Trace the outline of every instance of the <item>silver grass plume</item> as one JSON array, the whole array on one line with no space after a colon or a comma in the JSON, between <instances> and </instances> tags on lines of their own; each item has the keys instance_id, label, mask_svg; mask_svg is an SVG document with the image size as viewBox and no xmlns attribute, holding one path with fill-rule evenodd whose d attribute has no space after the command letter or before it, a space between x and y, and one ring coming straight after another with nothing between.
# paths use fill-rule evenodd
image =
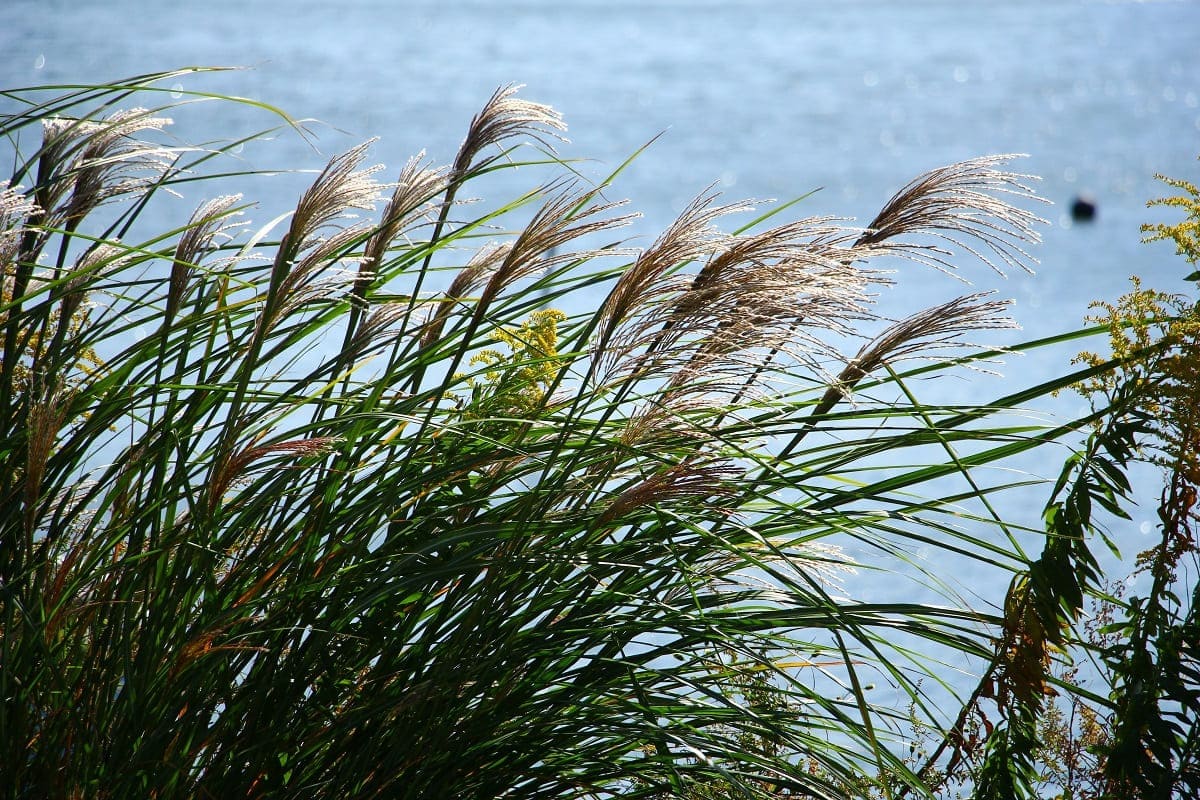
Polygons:
<instances>
[{"instance_id":1,"label":"silver grass plume","mask_svg":"<svg viewBox=\"0 0 1200 800\"><path fill-rule=\"evenodd\" d=\"M958 337L963 333L988 329L1012 329L1018 326L1005 312L1012 301L987 299L989 292L966 295L918 312L890 326L862 348L841 372L811 413L810 418L819 417L827 413L842 399L847 396L859 381L885 364L893 364L913 358L936 358L931 352L972 346Z\"/></svg>"},{"instance_id":2,"label":"silver grass plume","mask_svg":"<svg viewBox=\"0 0 1200 800\"><path fill-rule=\"evenodd\" d=\"M40 207L18 187L14 187L6 180L0 180L0 274L6 282L8 280L29 221L40 213Z\"/></svg>"},{"instance_id":3,"label":"silver grass plume","mask_svg":"<svg viewBox=\"0 0 1200 800\"><path fill-rule=\"evenodd\" d=\"M83 252L61 280L51 280L49 303L58 304L53 313L57 321L53 339L43 352L50 353L58 351L60 343L71 333L77 333L86 322L87 310L84 306L90 288L101 277L118 272L136 259L136 252L126 248L118 239L111 239L94 245ZM36 286L38 282L50 278L51 274L32 276L31 286ZM52 275L56 277L60 275L60 270L55 270Z\"/></svg>"},{"instance_id":4,"label":"silver grass plume","mask_svg":"<svg viewBox=\"0 0 1200 800\"><path fill-rule=\"evenodd\" d=\"M1018 155L995 155L973 159L930 171L912 182L894 196L850 248L856 258L862 248L874 248L883 253L892 252L951 274L955 267L947 260L953 251L941 246L896 242L894 238L908 234L929 234L974 255L1002 276L1004 272L993 259L1032 273L1029 263L1037 263L1020 245L1041 241L1034 226L1046 221L1006 200L1007 196L1042 201L1025 182L1035 177L997 169ZM969 346L957 336L971 330L1017 327L1003 312L1008 302L983 300L983 293L960 297L917 313L893 325L861 349L836 378L812 412L810 420L824 415L863 378L882 366L937 350ZM788 445L790 451L810 428L811 424ZM982 247L971 247L966 240L978 241Z\"/></svg>"},{"instance_id":5,"label":"silver grass plume","mask_svg":"<svg viewBox=\"0 0 1200 800\"><path fill-rule=\"evenodd\" d=\"M1003 276L997 261L1029 272L1036 261L1021 245L1041 240L1034 226L1046 221L1008 201L1010 197L1042 201L1025 182L1036 178L997 168L1019 156L999 155L974 159L929 171L898 192L844 253L846 264L868 260L881 255L897 255L953 275L952 250L948 245L969 252ZM888 331L889 342L876 341L882 348L875 351L878 355L897 343L894 336L908 334L932 317L956 316L961 299L926 311ZM779 350L775 348L760 362L744 386L749 391ZM924 244L897 240L906 235L925 235L941 240L942 244ZM836 396L847 385L844 374L826 397ZM791 330L801 331L801 321L795 322ZM951 336L942 344L951 346Z\"/></svg>"},{"instance_id":6,"label":"silver grass plume","mask_svg":"<svg viewBox=\"0 0 1200 800\"><path fill-rule=\"evenodd\" d=\"M440 338L446 321L455 306L464 304L470 296L478 292L488 281L498 266L505 261L512 246L512 242L489 242L478 249L466 265L458 272L448 288L438 300L436 310L424 327L420 341L422 347L428 347Z\"/></svg>"},{"instance_id":7,"label":"silver grass plume","mask_svg":"<svg viewBox=\"0 0 1200 800\"><path fill-rule=\"evenodd\" d=\"M42 144L39 153L39 173L47 177L36 186L38 203L45 213L57 209L61 217L61 202L70 190L72 182L65 177L77 159L77 154L86 121L59 117L51 117L42 120Z\"/></svg>"},{"instance_id":8,"label":"silver grass plume","mask_svg":"<svg viewBox=\"0 0 1200 800\"><path fill-rule=\"evenodd\" d=\"M952 251L938 245L924 245L894 242L897 237L914 234L931 236L972 254L1000 274L1004 274L1000 264L1032 272L1030 264L1037 262L1021 245L1041 241L1034 226L1047 221L1007 201L1007 196L1043 202L1026 183L1037 177L997 169L1020 155L1010 154L980 157L932 170L917 178L892 197L855 243L855 247L884 244L911 259L951 274L956 268L949 260ZM982 247L970 246L969 241L980 242Z\"/></svg>"},{"instance_id":9,"label":"silver grass plume","mask_svg":"<svg viewBox=\"0 0 1200 800\"><path fill-rule=\"evenodd\" d=\"M716 585L734 590L748 588L767 596L781 592L779 581L820 586L823 594L831 594L840 599L846 599L846 578L858 572L850 556L838 545L809 540L797 545L762 535L753 530L754 538L731 543L728 551L715 550L711 555L711 560L701 566L716 581ZM763 570L763 564L769 564L769 570Z\"/></svg>"},{"instance_id":10,"label":"silver grass plume","mask_svg":"<svg viewBox=\"0 0 1200 800\"><path fill-rule=\"evenodd\" d=\"M50 157L67 154L70 163L55 167L68 168L74 175L70 197L65 206L58 210L66 224L73 225L102 203L112 198L142 190L152 185L170 170L180 150L148 143L134 138L135 134L147 131L160 131L172 123L172 119L154 116L147 109L135 108L116 112L101 122L85 120L47 120L44 126L44 138L54 142Z\"/></svg>"},{"instance_id":11,"label":"silver grass plume","mask_svg":"<svg viewBox=\"0 0 1200 800\"><path fill-rule=\"evenodd\" d=\"M257 461L277 455L299 458L326 455L342 440L335 436L320 436L280 442L267 445L250 445L222 461L215 473L215 478L209 488L209 505L214 508L218 505L235 480L246 471ZM260 440L265 434L255 437Z\"/></svg>"},{"instance_id":12,"label":"silver grass plume","mask_svg":"<svg viewBox=\"0 0 1200 800\"><path fill-rule=\"evenodd\" d=\"M51 383L38 393L39 397L30 404L27 425L27 437L24 482L25 522L27 535L32 534L38 515L37 510L41 497L42 484L48 462L59 434L69 416L72 392L54 378Z\"/></svg>"},{"instance_id":13,"label":"silver grass plume","mask_svg":"<svg viewBox=\"0 0 1200 800\"><path fill-rule=\"evenodd\" d=\"M468 172L478 155L489 146L498 145L509 139L520 136L529 136L553 152L553 141L566 142L562 134L567 128L560 113L548 105L522 100L515 97L522 85L510 84L496 90L478 114L474 116L453 164L454 179L460 178Z\"/></svg>"},{"instance_id":14,"label":"silver grass plume","mask_svg":"<svg viewBox=\"0 0 1200 800\"><path fill-rule=\"evenodd\" d=\"M272 306L266 309L260 324L263 332L279 317L311 300L330 295L351 280L349 273L344 272L325 276L333 280L317 280L330 264L343 259L351 245L366 238L370 228L362 223L343 226L344 221L354 218L352 210L374 211L384 187L372 177L382 169L382 164L360 169L370 146L375 142L373 138L332 159L297 204L289 229L280 243L272 271L271 286Z\"/></svg>"},{"instance_id":15,"label":"silver grass plume","mask_svg":"<svg viewBox=\"0 0 1200 800\"><path fill-rule=\"evenodd\" d=\"M480 320L493 299L517 281L559 266L604 255L619 255L625 251L615 249L593 250L569 250L566 246L578 238L627 225L636 214L605 216L626 202L591 203L597 193L593 190L580 190L571 182L560 188L553 184L544 190L550 197L512 241L488 244L481 248L458 273L442 297L438 298L436 310L424 325L420 339L422 347L428 347L438 340L453 309L461 306L472 294L479 293L473 316Z\"/></svg>"},{"instance_id":16,"label":"silver grass plume","mask_svg":"<svg viewBox=\"0 0 1200 800\"><path fill-rule=\"evenodd\" d=\"M657 452L663 448L683 446L692 453L700 454L713 444L713 429L706 424L713 410L721 407L720 403L709 397L688 398L680 397L655 397L645 401L627 415L613 441L616 446L609 449L603 457L592 462L579 477L576 492L584 496L590 496L624 467L626 454L630 452Z\"/></svg>"},{"instance_id":17,"label":"silver grass plume","mask_svg":"<svg viewBox=\"0 0 1200 800\"><path fill-rule=\"evenodd\" d=\"M241 227L246 223L229 220L234 208L241 200L242 194L236 194L217 197L202 204L194 211L176 246L174 253L168 289L166 318L169 323L182 300L193 271L218 239L230 237L231 230Z\"/></svg>"},{"instance_id":18,"label":"silver grass plume","mask_svg":"<svg viewBox=\"0 0 1200 800\"><path fill-rule=\"evenodd\" d=\"M693 450L699 451L703 445L712 443L712 432L705 424L713 411L723 407L717 399L702 397L683 399L671 397L674 402L662 402L657 396L653 401L644 403L633 413L629 414L617 439L622 449L652 448L667 442L687 441Z\"/></svg>"},{"instance_id":19,"label":"silver grass plume","mask_svg":"<svg viewBox=\"0 0 1200 800\"><path fill-rule=\"evenodd\" d=\"M364 256L356 281L352 297L361 306L366 304L366 288L375 277L387 251L392 245L396 238L415 225L432 221L435 205L432 199L446 188L448 177L446 168L433 168L423 165L424 152L408 160L398 177L378 227L367 241L364 251Z\"/></svg>"},{"instance_id":20,"label":"silver grass plume","mask_svg":"<svg viewBox=\"0 0 1200 800\"><path fill-rule=\"evenodd\" d=\"M353 352L360 352L398 320L407 318L412 311L412 303L405 304L403 310L391 303L380 313L373 312L360 329L361 316L370 306L368 290L380 277L386 255L397 239L416 225L433 220L435 205L433 198L447 188L447 169L425 166L423 151L407 161L395 183L380 223L367 239L349 295L351 307L345 343L347 357Z\"/></svg>"},{"instance_id":21,"label":"silver grass plume","mask_svg":"<svg viewBox=\"0 0 1200 800\"><path fill-rule=\"evenodd\" d=\"M371 139L343 153L332 158L308 190L303 194L294 211L290 227L279 251L292 257L318 241L322 232L339 221L347 218L350 209L374 211L383 187L372 177L384 168L380 165L359 169L375 139Z\"/></svg>"},{"instance_id":22,"label":"silver grass plume","mask_svg":"<svg viewBox=\"0 0 1200 800\"><path fill-rule=\"evenodd\" d=\"M747 202L725 205L714 205L718 195L710 186L690 203L654 243L640 253L634 263L621 274L605 301L600 313L599 340L606 345L619 327L632 315L652 311L659 301L684 289L687 279L677 274L679 268L689 263L709 257L725 248L729 237L715 226L716 220L725 215L751 210L752 206ZM639 340L641 336L633 335L625 339Z\"/></svg>"},{"instance_id":23,"label":"silver grass plume","mask_svg":"<svg viewBox=\"0 0 1200 800\"><path fill-rule=\"evenodd\" d=\"M392 331L395 324L409 315L410 309L407 302L387 302L374 307L366 317L359 328L355 331L348 350L357 354L362 353L368 346L377 345Z\"/></svg>"},{"instance_id":24,"label":"silver grass plume","mask_svg":"<svg viewBox=\"0 0 1200 800\"><path fill-rule=\"evenodd\" d=\"M137 252L126 247L116 238L92 246L79 257L70 271L64 286L66 292L84 291L95 279L114 274L128 265L137 258Z\"/></svg>"},{"instance_id":25,"label":"silver grass plume","mask_svg":"<svg viewBox=\"0 0 1200 800\"><path fill-rule=\"evenodd\" d=\"M986 329L1016 329L1018 324L1005 313L1012 300L986 300L994 292L982 292L962 296L918 312L894 324L861 349L854 361L868 373L885 363L894 363L913 358L927 358L930 351L968 347L973 345L960 339L959 334Z\"/></svg>"},{"instance_id":26,"label":"silver grass plume","mask_svg":"<svg viewBox=\"0 0 1200 800\"><path fill-rule=\"evenodd\" d=\"M279 302L277 316L285 316L290 312L310 302L339 295L352 285L357 275L352 267L356 261L361 265L362 256L352 256L349 252L354 244L360 242L369 228L365 225L354 225L336 231L328 236L322 238L300 259L279 284ZM333 266L340 263L346 266Z\"/></svg>"},{"instance_id":27,"label":"silver grass plume","mask_svg":"<svg viewBox=\"0 0 1200 800\"><path fill-rule=\"evenodd\" d=\"M41 214L41 208L18 187L14 187L6 180L0 182L0 306L19 300L27 291L32 272L31 265L19 265L19 258L30 221ZM0 324L4 324L12 313L16 311L15 307L0 312ZM0 365L5 359L0 356Z\"/></svg>"},{"instance_id":28,"label":"silver grass plume","mask_svg":"<svg viewBox=\"0 0 1200 800\"><path fill-rule=\"evenodd\" d=\"M546 270L576 261L614 254L614 250L590 250L570 251L564 247L578 238L629 224L637 215L600 216L624 205L625 201L592 204L594 190L580 192L570 184L549 197L517 236L490 276L476 310L476 317L483 313L490 301L515 282Z\"/></svg>"},{"instance_id":29,"label":"silver grass plume","mask_svg":"<svg viewBox=\"0 0 1200 800\"><path fill-rule=\"evenodd\" d=\"M499 145L508 139L525 135L539 142L550 151L555 152L552 140L567 141L561 134L567 128L560 114L549 106L518 99L514 96L521 86L511 83L496 90L477 115L473 117L466 136L457 154L450 172L430 241L435 242L440 239L458 190L474 166L483 166L499 158L501 154L475 164L476 159L483 150L492 145ZM426 256L414 290L414 301L419 292L423 278L429 268L433 254L432 247ZM422 340L431 341L436 335L431 337L427 328ZM444 319L433 324L440 329Z\"/></svg>"},{"instance_id":30,"label":"silver grass plume","mask_svg":"<svg viewBox=\"0 0 1200 800\"><path fill-rule=\"evenodd\" d=\"M688 463L664 468L647 478L617 494L607 505L596 521L602 527L617 521L630 512L639 508L667 504L684 499L707 500L737 494L733 482L743 475L742 471L730 465L717 463L705 465L698 465Z\"/></svg>"},{"instance_id":31,"label":"silver grass plume","mask_svg":"<svg viewBox=\"0 0 1200 800\"><path fill-rule=\"evenodd\" d=\"M803 218L762 232L730 238L726 248L708 261L696 276L688 290L679 296L672 310L673 318L701 320L720 326L736 323L740 317L734 311L766 321L775 316L795 317L795 299L823 297L837 298L835 305L845 310L845 315L829 317L828 324L836 329L848 330L845 322L865 313L866 288L871 282L883 282L882 276L859 269L846 262L843 248L837 246L848 234L835 218Z\"/></svg>"},{"instance_id":32,"label":"silver grass plume","mask_svg":"<svg viewBox=\"0 0 1200 800\"><path fill-rule=\"evenodd\" d=\"M672 387L684 387L703 374L712 380L720 373L736 372L735 384L744 384L744 367L758 365L764 347L787 352L804 362L830 350L824 334L851 335L856 321L872 318L869 287L887 282L882 273L858 267L845 258L847 231L832 218L811 218L789 223L757 234L735 237L727 248L704 265L689 289L677 298L656 348L662 352L659 358L687 357L671 380ZM708 390L725 390L718 381L708 383Z\"/></svg>"}]
</instances>

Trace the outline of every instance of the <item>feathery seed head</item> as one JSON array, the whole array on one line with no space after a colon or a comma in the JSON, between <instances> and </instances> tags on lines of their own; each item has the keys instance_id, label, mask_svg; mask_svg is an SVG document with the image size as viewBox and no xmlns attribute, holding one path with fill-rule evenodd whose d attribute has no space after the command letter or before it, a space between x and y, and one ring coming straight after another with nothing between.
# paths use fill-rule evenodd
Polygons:
<instances>
[{"instance_id":1,"label":"feathery seed head","mask_svg":"<svg viewBox=\"0 0 1200 800\"><path fill-rule=\"evenodd\" d=\"M269 445L250 446L228 457L217 472L210 496L210 503L215 506L227 491L237 477L245 471L255 462L273 455L283 455L299 458L323 455L331 451L341 439L335 436L322 436L274 443Z\"/></svg>"},{"instance_id":2,"label":"feathery seed head","mask_svg":"<svg viewBox=\"0 0 1200 800\"><path fill-rule=\"evenodd\" d=\"M447 187L448 173L446 168L433 168L421 165L425 154L421 153L409 160L399 175L379 227L368 241L365 251L368 264L373 267L382 261L385 253L397 236L413 226L431 218L434 207L433 198Z\"/></svg>"},{"instance_id":3,"label":"feathery seed head","mask_svg":"<svg viewBox=\"0 0 1200 800\"><path fill-rule=\"evenodd\" d=\"M704 500L736 494L732 482L743 474L741 470L727 464L715 463L706 465L680 464L662 470L639 483L626 489L612 499L598 519L598 523L602 526L617 520L635 509L651 505L665 504L684 499L699 499Z\"/></svg>"},{"instance_id":4,"label":"feathery seed head","mask_svg":"<svg viewBox=\"0 0 1200 800\"><path fill-rule=\"evenodd\" d=\"M364 224L343 228L312 243L311 248L289 272L279 285L280 301L276 317L281 317L305 304L342 293L356 282L361 273L352 269L357 258L348 252L352 245L363 240L370 228Z\"/></svg>"},{"instance_id":5,"label":"feathery seed head","mask_svg":"<svg viewBox=\"0 0 1200 800\"><path fill-rule=\"evenodd\" d=\"M333 158L298 202L288 231L281 242L275 260L274 289L278 298L259 321L258 336L269 329L277 320L304 304L345 289L347 284L355 285L362 275L355 276L342 270L326 270L332 265L350 259L362 264L363 256L351 259L349 253L351 246L368 238L371 229L364 224L341 227L342 221L355 218L351 210L373 211L384 187L371 177L382 169L382 165L359 169L374 138Z\"/></svg>"},{"instance_id":6,"label":"feathery seed head","mask_svg":"<svg viewBox=\"0 0 1200 800\"><path fill-rule=\"evenodd\" d=\"M205 252L220 238L229 239L233 230L248 224L241 221L231 221L231 217L241 214L232 210L242 199L241 193L216 197L201 204L193 213L176 247L174 261L192 265L198 264Z\"/></svg>"},{"instance_id":7,"label":"feathery seed head","mask_svg":"<svg viewBox=\"0 0 1200 800\"><path fill-rule=\"evenodd\" d=\"M718 194L710 188L697 196L657 240L639 255L633 265L623 272L606 299L601 312L601 341L607 342L617 328L632 314L650 309L660 299L681 289L683 279L673 273L690 262L713 256L727 245L729 237L715 226L715 221L724 215L743 212L753 207L747 202L719 206L714 204Z\"/></svg>"},{"instance_id":8,"label":"feathery seed head","mask_svg":"<svg viewBox=\"0 0 1200 800\"><path fill-rule=\"evenodd\" d=\"M624 201L596 204L587 204L595 194L591 191L581 192L569 185L548 200L537 212L517 237L491 276L484 290L480 308L485 308L492 298L517 281L558 265L614 254L615 250L593 250L571 251L565 248L573 240L602 231L625 226L636 217L631 214L606 217L599 216L624 205Z\"/></svg>"},{"instance_id":9,"label":"feathery seed head","mask_svg":"<svg viewBox=\"0 0 1200 800\"><path fill-rule=\"evenodd\" d=\"M905 235L927 235L969 252L1002 276L1001 264L1031 272L1036 260L1022 248L1022 243L1036 243L1041 239L1034 226L1047 221L1007 201L1008 196L1047 202L1038 197L1026 183L1036 177L997 169L1019 155L993 155L969 160L930 171L913 181L892 197L854 245L884 245L915 261L952 274L955 267L949 260L950 251L938 246L894 242L894 238ZM978 242L981 246L971 246L968 241Z\"/></svg>"},{"instance_id":10,"label":"feathery seed head","mask_svg":"<svg viewBox=\"0 0 1200 800\"><path fill-rule=\"evenodd\" d=\"M813 352L828 350L819 333L852 334L854 322L869 317L869 286L886 282L881 273L855 267L840 244L849 234L826 217L797 221L756 234L734 237L725 248L707 261L686 291L680 292L671 305L666 320L648 348L651 359L662 368L673 362L681 363L670 384L678 388L704 374L708 392L746 383L742 380L724 381L720 375L744 370L747 360L762 361L756 351L767 348L790 353L802 360L810 360Z\"/></svg>"},{"instance_id":11,"label":"feathery seed head","mask_svg":"<svg viewBox=\"0 0 1200 800\"><path fill-rule=\"evenodd\" d=\"M916 313L892 325L860 349L836 378L812 413L815 418L828 412L840 399L845 398L859 381L882 366L914 358L936 359L934 352L972 347L970 343L959 338L960 334L976 330L1017 328L1016 323L1006 313L1010 300L985 300L992 292L984 292L959 297Z\"/></svg>"},{"instance_id":12,"label":"feathery seed head","mask_svg":"<svg viewBox=\"0 0 1200 800\"><path fill-rule=\"evenodd\" d=\"M25 464L24 489L25 508L27 524L32 525L40 499L42 484L48 462L59 434L67 419L72 395L58 383L50 386L30 405L28 415L28 440Z\"/></svg>"},{"instance_id":13,"label":"feathery seed head","mask_svg":"<svg viewBox=\"0 0 1200 800\"><path fill-rule=\"evenodd\" d=\"M407 302L390 302L381 304L373 308L355 335L351 348L357 353L376 342L397 323L408 315L409 309Z\"/></svg>"},{"instance_id":14,"label":"feathery seed head","mask_svg":"<svg viewBox=\"0 0 1200 800\"><path fill-rule=\"evenodd\" d=\"M12 187L8 180L0 180L0 267L7 275L7 270L15 258L29 220L40 213L40 209L36 203L22 191L20 186Z\"/></svg>"},{"instance_id":15,"label":"feathery seed head","mask_svg":"<svg viewBox=\"0 0 1200 800\"><path fill-rule=\"evenodd\" d=\"M217 197L202 204L193 213L175 249L168 291L167 306L173 311L182 299L193 270L219 238L232 238L231 232L247 223L231 221L233 207L241 201L242 195L236 194Z\"/></svg>"},{"instance_id":16,"label":"feathery seed head","mask_svg":"<svg viewBox=\"0 0 1200 800\"><path fill-rule=\"evenodd\" d=\"M350 210L374 211L384 186L375 181L373 176L383 169L382 164L359 169L375 139L371 139L332 159L297 204L287 236L288 252L298 253L313 245L325 229L341 219L348 218Z\"/></svg>"},{"instance_id":17,"label":"feathery seed head","mask_svg":"<svg viewBox=\"0 0 1200 800\"><path fill-rule=\"evenodd\" d=\"M173 122L169 118L152 116L147 109L135 108L114 113L104 121L58 121L44 126L44 137L54 141L53 154L68 157L75 176L70 200L62 211L64 218L69 221L81 219L106 200L123 195L138 192L152 185L171 169L180 149L150 144L132 137L144 131L160 131Z\"/></svg>"},{"instance_id":18,"label":"feathery seed head","mask_svg":"<svg viewBox=\"0 0 1200 800\"><path fill-rule=\"evenodd\" d=\"M441 335L446 321L455 306L462 303L469 296L480 290L501 263L505 262L512 247L512 242L488 242L477 250L468 263L456 275L444 295L438 302L436 310L424 327L420 341L422 347L427 347L436 342Z\"/></svg>"},{"instance_id":19,"label":"feathery seed head","mask_svg":"<svg viewBox=\"0 0 1200 800\"><path fill-rule=\"evenodd\" d=\"M455 160L453 170L455 176L461 176L469 170L479 153L487 147L521 135L530 136L552 152L554 148L552 141L568 142L561 134L567 127L560 113L549 106L519 99L514 96L522 86L511 84L497 90L473 119Z\"/></svg>"},{"instance_id":20,"label":"feathery seed head","mask_svg":"<svg viewBox=\"0 0 1200 800\"><path fill-rule=\"evenodd\" d=\"M643 404L636 412L629 415L618 438L621 445L630 449L671 442L687 441L691 449L698 450L701 444L710 443L712 439L710 430L696 420L707 418L716 410L723 407L716 399L706 396L685 397L679 394L668 394L650 403Z\"/></svg>"},{"instance_id":21,"label":"feathery seed head","mask_svg":"<svg viewBox=\"0 0 1200 800\"><path fill-rule=\"evenodd\" d=\"M85 121L53 117L42 119L42 144L39 154L39 173L49 177L36 187L38 202L44 212L60 211L61 200L70 190L71 182L66 176L77 158L79 133Z\"/></svg>"},{"instance_id":22,"label":"feathery seed head","mask_svg":"<svg viewBox=\"0 0 1200 800\"><path fill-rule=\"evenodd\" d=\"M70 273L66 291L82 291L94 280L105 275L110 275L121 270L135 259L136 255L124 246L116 239L111 239L86 250L76 262Z\"/></svg>"},{"instance_id":23,"label":"feathery seed head","mask_svg":"<svg viewBox=\"0 0 1200 800\"><path fill-rule=\"evenodd\" d=\"M931 351L972 346L958 338L960 334L976 330L1017 328L1016 322L1005 313L1011 304L1011 300L985 300L992 292L983 292L959 297L916 313L892 325L861 350L854 360L868 373L885 362L891 363L922 356Z\"/></svg>"}]
</instances>

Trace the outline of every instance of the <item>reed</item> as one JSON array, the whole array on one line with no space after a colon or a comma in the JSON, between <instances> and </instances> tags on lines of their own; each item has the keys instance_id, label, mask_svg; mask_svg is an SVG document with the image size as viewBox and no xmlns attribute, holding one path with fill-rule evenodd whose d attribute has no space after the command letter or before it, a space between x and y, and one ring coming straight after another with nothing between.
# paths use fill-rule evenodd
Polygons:
<instances>
[{"instance_id":1,"label":"reed","mask_svg":"<svg viewBox=\"0 0 1200 800\"><path fill-rule=\"evenodd\" d=\"M579 181L552 150L566 129L557 113L503 88L487 101L448 168L415 157L391 180L362 145L332 159L279 225L250 222L256 174L217 164L234 144L187 148L162 135L175 103L161 88L184 73L172 71L101 86L10 91L0 127L15 171L0 193L0 665L0 794L9 797L696 797L719 786L731 796L834 796L931 790L908 754L909 721L949 731L959 705L942 663L952 658L983 671L1004 633L1004 614L947 594L936 602L859 601L865 581L890 580L891 556L922 546L949 564L973 561L1005 580L1026 565L1017 521L991 517L989 500L1033 479L989 468L1053 443L1076 425L1045 429L1006 413L1092 370L958 405L920 402L910 378L947 375L996 355L968 346L972 332L1011 325L1002 303L975 293L918 311L880 308L890 258L944 270L974 261L1024 267L1036 235L1026 178L1008 171L1009 157L987 157L931 172L897 195L867 229L821 216L780 222L772 211L731 232L719 225L750 207L706 191L643 250L619 239L631 215ZM483 176L524 162L554 167L561 176L498 205L463 205L455 199ZM164 193L209 194L190 217L136 240L128 237ZM598 287L608 295L593 311L570 316L543 311Z\"/></svg>"}]
</instances>

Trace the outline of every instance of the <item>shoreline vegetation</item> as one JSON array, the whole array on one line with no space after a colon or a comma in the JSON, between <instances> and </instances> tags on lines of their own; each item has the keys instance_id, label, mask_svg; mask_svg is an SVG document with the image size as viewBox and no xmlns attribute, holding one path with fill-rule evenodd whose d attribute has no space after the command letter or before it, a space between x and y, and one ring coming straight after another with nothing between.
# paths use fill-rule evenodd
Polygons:
<instances>
[{"instance_id":1,"label":"shoreline vegetation","mask_svg":"<svg viewBox=\"0 0 1200 800\"><path fill-rule=\"evenodd\" d=\"M196 147L170 118L193 102L240 103L305 136L299 124L269 105L177 84L217 70L190 68L98 85L4 90L0 126L13 170L0 194L0 797L326 798L1167 797L1200 792L1200 666L1195 527L1200 380L1197 299L1139 285L1075 330L1008 350L1108 341L1049 381L955 403L930 401L939 379L986 369L1000 351L971 345L974 336L1016 327L1004 301L981 291L901 314L879 302L879 290L914 275L1028 268L1036 251L1039 199L1008 155L984 156L928 172L901 189L868 224L797 214L809 197L761 210L705 190L649 245L621 239L633 214L613 197L627 163L593 186L557 153L567 128L559 113L502 86L472 120L454 162L437 167L418 155L394 172L370 163L370 141L332 158L285 215L254 221L256 174L230 156L271 130ZM1136 558L1152 588L1131 598L1095 558L1134 501L1158 503L1161 542ZM1190 182L1168 179L1186 221L1147 230L1197 267L1200 197ZM962 563L983 568L1008 590L1002 607L985 607L949 589ZM550 177L503 201L465 202L489 175L521 166ZM856 585L917 577L937 601L873 602L854 597ZM1038 422L1022 410L1060 391L1083 391L1091 409L1079 419ZM1163 495L1133 498L1127 470L1146 460L1162 468ZM1037 523L1009 518L1004 499L1036 493L1045 510ZM170 220L157 205L171 193L203 198L188 218ZM581 314L561 311L584 291L605 298ZM1020 467L1034 457L1058 478L1048 483Z\"/></svg>"}]
</instances>

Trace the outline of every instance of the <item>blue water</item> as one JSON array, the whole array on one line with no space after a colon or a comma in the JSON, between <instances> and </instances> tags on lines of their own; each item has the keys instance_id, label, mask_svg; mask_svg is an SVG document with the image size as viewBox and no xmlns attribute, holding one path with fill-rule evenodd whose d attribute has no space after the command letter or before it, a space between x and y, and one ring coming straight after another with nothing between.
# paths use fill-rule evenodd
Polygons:
<instances>
[{"instance_id":1,"label":"blue water","mask_svg":"<svg viewBox=\"0 0 1200 800\"><path fill-rule=\"evenodd\" d=\"M1135 271L1160 288L1180 291L1184 267L1166 244L1141 245L1139 224L1173 217L1144 204L1166 190L1152 178L1156 171L1200 182L1200 2L1081 2L1077 0L1002 0L985 4L947 0L847 0L836 2L649 0L527 0L507 3L265 0L217 0L185 4L107 0L6 0L0 7L0 86L105 81L182 65L247 65L246 72L182 80L179 86L261 98L299 117L316 118L319 149L327 156L378 134L374 155L394 172L418 150L439 162L451 160L472 115L498 85L523 82L522 96L551 104L567 117L572 141L560 154L589 160L580 171L598 179L659 133L664 134L621 178L613 192L645 215L631 230L645 244L701 189L717 180L728 198L790 198L824 187L801 206L801 214L836 214L867 221L891 194L922 170L988 153L1029 153L1018 169L1043 177L1037 188L1049 201L1037 277L1013 274L1004 282L980 266L964 265L964 275L1017 300L1013 313L1031 337L1072 328L1093 298L1115 298ZM903 264L892 302L900 314L934 293L962 290L936 274ZM302 139L284 133L271 149L245 154L249 166L319 166L322 160ZM1034 355L1006 368L1026 381L1061 370L1071 352ZM190 118L227 135L271 123L265 115ZM1065 207L1078 192L1095 196L1100 212L1093 224L1072 225ZM297 187L283 180L265 185L264 205L290 203ZM1139 526L1151 518L1147 508L1126 532L1129 551L1141 549ZM993 381L981 390L993 396L1003 389Z\"/></svg>"},{"instance_id":2,"label":"blue water","mask_svg":"<svg viewBox=\"0 0 1200 800\"><path fill-rule=\"evenodd\" d=\"M1037 280L1013 280L1005 290L1024 304L1023 324L1034 333L1080 315L1089 298L1116 295L1133 270L1165 283L1180 272L1166 247L1139 247L1138 224L1157 216L1143 206L1162 191L1151 178L1155 172L1197 178L1200 152L1200 2L1097 2L1022 0L970 5L949 0L809 2L696 2L692 0L449 2L218 0L196 4L76 0L7 0L0 8L0 86L107 80L182 65L249 65L253 70L182 85L261 98L299 117L322 119L319 146L327 155L378 134L377 158L395 169L422 148L438 161L450 160L474 111L499 84L525 83L524 96L549 103L565 114L573 142L562 154L596 161L583 170L598 178L658 133L666 133L624 176L616 189L646 216L638 229L651 235L703 187L718 180L730 197L791 198L824 186L803 211L868 219L888 196L919 171L978 154L1028 152L1019 169L1042 176L1040 191L1053 202ZM1101 212L1095 225L1071 229L1064 206L1079 191L1095 195ZM273 151L282 164L318 166L319 160L294 136Z\"/></svg>"}]
</instances>

